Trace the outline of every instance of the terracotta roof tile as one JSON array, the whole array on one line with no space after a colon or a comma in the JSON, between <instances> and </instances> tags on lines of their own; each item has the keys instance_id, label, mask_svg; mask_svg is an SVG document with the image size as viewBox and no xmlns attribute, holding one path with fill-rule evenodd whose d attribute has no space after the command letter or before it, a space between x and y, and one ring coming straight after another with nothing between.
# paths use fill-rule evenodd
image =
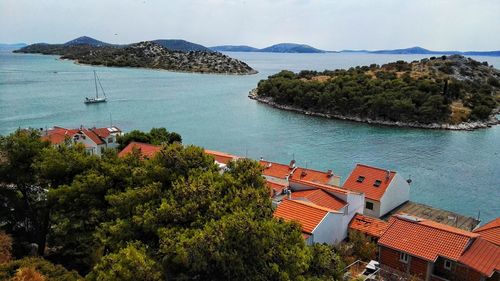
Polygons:
<instances>
[{"instance_id":1,"label":"terracotta roof tile","mask_svg":"<svg viewBox=\"0 0 500 281\"><path fill-rule=\"evenodd\" d=\"M291 178L294 179L298 180L302 180L319 183L324 184L329 184L332 179L332 177L336 177L334 176L333 172L324 172L310 169L306 169L301 167L298 167L293 173Z\"/></svg>"},{"instance_id":2,"label":"terracotta roof tile","mask_svg":"<svg viewBox=\"0 0 500 281\"><path fill-rule=\"evenodd\" d=\"M466 252L460 257L458 261L463 264L468 266L479 272L487 277L492 276L496 269L500 271L500 247L480 237L479 236L472 244Z\"/></svg>"},{"instance_id":3,"label":"terracotta roof tile","mask_svg":"<svg viewBox=\"0 0 500 281\"><path fill-rule=\"evenodd\" d=\"M79 131L80 130L74 129L68 129L60 127L53 127L55 128L46 131L46 135L42 136L41 139L45 141L48 141L55 145L61 144L62 143L67 140L73 138L71 137Z\"/></svg>"},{"instance_id":4,"label":"terracotta roof tile","mask_svg":"<svg viewBox=\"0 0 500 281\"><path fill-rule=\"evenodd\" d=\"M391 217L389 226L378 241L379 245L385 246L430 261L435 261L439 255L455 261L459 258L471 241L471 239L478 236L473 233L457 229L451 230L452 227L426 220L418 219L412 220L398 215Z\"/></svg>"},{"instance_id":5,"label":"terracotta roof tile","mask_svg":"<svg viewBox=\"0 0 500 281\"><path fill-rule=\"evenodd\" d=\"M263 168L263 173L264 175L281 179L286 179L288 175L292 179L309 181L324 184L329 184L333 177L339 177L334 175L332 171L325 172L311 169L307 169L302 167L296 167L293 161L288 165L283 164L279 163L261 160L260 163Z\"/></svg>"},{"instance_id":6,"label":"terracotta roof tile","mask_svg":"<svg viewBox=\"0 0 500 281\"><path fill-rule=\"evenodd\" d=\"M499 246L500 246L500 217L480 227L473 231L474 232L479 234L485 239Z\"/></svg>"},{"instance_id":7,"label":"terracotta roof tile","mask_svg":"<svg viewBox=\"0 0 500 281\"><path fill-rule=\"evenodd\" d=\"M296 191L291 194L292 199L304 199L314 204L333 210L337 211L341 209L348 204L344 201L326 192L321 189L316 189L312 190Z\"/></svg>"},{"instance_id":8,"label":"terracotta roof tile","mask_svg":"<svg viewBox=\"0 0 500 281\"><path fill-rule=\"evenodd\" d=\"M343 194L356 193L358 192L353 192L349 190L343 189L343 188L331 185L320 184L318 183L300 180L296 180L290 179L289 182L291 183L295 183L303 185L312 189L321 189L329 193L338 193Z\"/></svg>"},{"instance_id":9,"label":"terracotta roof tile","mask_svg":"<svg viewBox=\"0 0 500 281\"><path fill-rule=\"evenodd\" d=\"M129 154L133 152L134 149L138 149L142 156L146 158L150 158L152 157L161 150L161 146L148 144L139 142L131 142L121 151L119 152L118 156L120 157L124 157Z\"/></svg>"},{"instance_id":10,"label":"terracotta roof tile","mask_svg":"<svg viewBox=\"0 0 500 281\"><path fill-rule=\"evenodd\" d=\"M291 166L278 163L261 160L260 163L262 165L263 169L263 175L277 178L282 179L286 179L294 169Z\"/></svg>"},{"instance_id":11,"label":"terracotta roof tile","mask_svg":"<svg viewBox=\"0 0 500 281\"><path fill-rule=\"evenodd\" d=\"M226 164L226 165L232 160L238 159L240 157L236 156L222 152L221 152L210 150L205 149L205 153L210 155L215 158L215 162L216 161L219 163Z\"/></svg>"},{"instance_id":12,"label":"terracotta roof tile","mask_svg":"<svg viewBox=\"0 0 500 281\"><path fill-rule=\"evenodd\" d=\"M284 199L277 207L274 213L274 217L282 218L287 221L295 221L299 223L302 227L302 231L308 234L312 234L313 231L319 224L327 214L328 214L329 210L325 208L297 200L292 200Z\"/></svg>"},{"instance_id":13,"label":"terracotta roof tile","mask_svg":"<svg viewBox=\"0 0 500 281\"><path fill-rule=\"evenodd\" d=\"M278 194L282 193L283 189L287 188L288 186L288 185L284 183L280 183L267 180L266 179L266 184L269 189L270 193L271 198L272 197L276 194Z\"/></svg>"},{"instance_id":14,"label":"terracotta roof tile","mask_svg":"<svg viewBox=\"0 0 500 281\"><path fill-rule=\"evenodd\" d=\"M90 130L85 128L82 128L80 131L93 141L96 145L104 144L104 143L100 137L97 134Z\"/></svg>"},{"instance_id":15,"label":"terracotta roof tile","mask_svg":"<svg viewBox=\"0 0 500 281\"><path fill-rule=\"evenodd\" d=\"M378 219L366 216L360 214L356 214L351 221L349 225L349 228L363 233L369 236L380 238L385 231L389 225L389 223L385 221Z\"/></svg>"},{"instance_id":16,"label":"terracotta roof tile","mask_svg":"<svg viewBox=\"0 0 500 281\"><path fill-rule=\"evenodd\" d=\"M372 200L380 201L390 183L395 176L396 172L382 169L361 164L357 164L356 166L344 183L343 188L351 190L365 193L365 197Z\"/></svg>"}]
</instances>

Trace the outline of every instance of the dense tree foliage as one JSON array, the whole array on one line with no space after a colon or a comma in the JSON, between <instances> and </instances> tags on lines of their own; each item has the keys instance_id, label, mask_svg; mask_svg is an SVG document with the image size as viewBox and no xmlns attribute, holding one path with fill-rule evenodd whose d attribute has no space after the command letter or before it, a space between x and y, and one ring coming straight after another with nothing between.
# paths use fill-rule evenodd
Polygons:
<instances>
[{"instance_id":1,"label":"dense tree foliage","mask_svg":"<svg viewBox=\"0 0 500 281\"><path fill-rule=\"evenodd\" d=\"M474 61L457 56L407 63L400 61L381 66L375 65L352 68L346 70L324 71L302 71L298 73L283 71L259 82L257 90L258 97L270 98L276 103L315 112L337 115L395 121L429 123L448 123L452 112L451 103L456 101L471 109L470 114L460 121L487 119L498 103L493 96L500 94L500 71L480 64Z\"/></svg>"},{"instance_id":2,"label":"dense tree foliage","mask_svg":"<svg viewBox=\"0 0 500 281\"><path fill-rule=\"evenodd\" d=\"M123 149L126 146L133 141L152 144L156 145L165 144L171 144L175 142L182 143L182 138L178 133L174 132L169 132L164 128L152 128L149 133L136 130L126 133L118 138L118 143L120 144L119 149Z\"/></svg>"},{"instance_id":3,"label":"dense tree foliage","mask_svg":"<svg viewBox=\"0 0 500 281\"><path fill-rule=\"evenodd\" d=\"M341 263L334 250L326 246L306 247L298 225L273 218L272 204L258 163L247 158L228 163L227 172L221 173L211 156L205 154L202 148L182 145L176 141L162 146L162 150L149 160L133 153L123 158L118 157L116 151L106 150L101 158L86 154L84 148L79 145L54 147L41 141L36 131L20 130L0 139L0 226L14 238L13 248L16 259L0 266L0 277L13 278L15 274L51 280L76 280L82 276L90 280L235 280L303 280L312 278L328 280L337 276ZM169 132L155 129L146 134L138 132L133 135L147 135L149 142L165 143ZM37 254L45 258L19 258Z\"/></svg>"}]
</instances>

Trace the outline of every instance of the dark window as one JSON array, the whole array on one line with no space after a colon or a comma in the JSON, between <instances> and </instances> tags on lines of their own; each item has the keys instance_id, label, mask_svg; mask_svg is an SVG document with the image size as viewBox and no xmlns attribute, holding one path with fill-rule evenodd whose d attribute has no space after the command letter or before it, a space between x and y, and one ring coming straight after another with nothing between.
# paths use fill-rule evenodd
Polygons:
<instances>
[{"instance_id":1,"label":"dark window","mask_svg":"<svg viewBox=\"0 0 500 281\"><path fill-rule=\"evenodd\" d=\"M375 187L379 187L381 185L381 181L379 180L375 180L374 185Z\"/></svg>"},{"instance_id":2,"label":"dark window","mask_svg":"<svg viewBox=\"0 0 500 281\"><path fill-rule=\"evenodd\" d=\"M400 261L404 263L408 263L409 261L409 255L407 253L401 252L400 253Z\"/></svg>"},{"instance_id":3,"label":"dark window","mask_svg":"<svg viewBox=\"0 0 500 281\"><path fill-rule=\"evenodd\" d=\"M451 270L452 268L452 262L449 260L445 260L444 264L444 268L448 270Z\"/></svg>"},{"instance_id":4,"label":"dark window","mask_svg":"<svg viewBox=\"0 0 500 281\"><path fill-rule=\"evenodd\" d=\"M365 177L363 176L358 176L357 181L357 182L362 183L364 181Z\"/></svg>"},{"instance_id":5,"label":"dark window","mask_svg":"<svg viewBox=\"0 0 500 281\"><path fill-rule=\"evenodd\" d=\"M365 208L371 210L373 210L374 204L371 202L366 202L365 204Z\"/></svg>"}]
</instances>

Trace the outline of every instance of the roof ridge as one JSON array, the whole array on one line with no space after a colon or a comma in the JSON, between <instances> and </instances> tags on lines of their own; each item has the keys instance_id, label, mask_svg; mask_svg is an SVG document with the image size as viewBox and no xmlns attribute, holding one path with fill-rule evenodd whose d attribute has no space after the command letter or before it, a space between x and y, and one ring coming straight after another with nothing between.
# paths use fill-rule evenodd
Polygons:
<instances>
[{"instance_id":1,"label":"roof ridge","mask_svg":"<svg viewBox=\"0 0 500 281\"><path fill-rule=\"evenodd\" d=\"M496 227L500 227L500 217L498 217L493 220L481 226L474 230L473 231L473 232L480 231L488 230Z\"/></svg>"},{"instance_id":2,"label":"roof ridge","mask_svg":"<svg viewBox=\"0 0 500 281\"><path fill-rule=\"evenodd\" d=\"M327 212L338 213L337 211L321 206L318 205L311 202L308 202L300 200L288 199L284 199L284 201L294 202L297 203L313 208Z\"/></svg>"},{"instance_id":3,"label":"roof ridge","mask_svg":"<svg viewBox=\"0 0 500 281\"><path fill-rule=\"evenodd\" d=\"M478 234L457 228L437 222L434 221L429 219L419 218L421 217L411 216L420 220L418 221L413 221L400 216L401 215L396 215L397 219L408 222L417 224L423 226L429 227L434 229L451 233L471 238L475 238L479 236L479 234Z\"/></svg>"}]
</instances>

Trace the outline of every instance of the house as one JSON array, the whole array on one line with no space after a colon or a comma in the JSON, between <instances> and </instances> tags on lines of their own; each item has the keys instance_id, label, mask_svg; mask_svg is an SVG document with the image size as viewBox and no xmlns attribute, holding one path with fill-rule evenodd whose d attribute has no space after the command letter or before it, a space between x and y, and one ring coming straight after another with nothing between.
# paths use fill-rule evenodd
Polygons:
<instances>
[{"instance_id":1,"label":"house","mask_svg":"<svg viewBox=\"0 0 500 281\"><path fill-rule=\"evenodd\" d=\"M360 192L364 193L366 201L363 214L379 218L383 216L395 208L409 200L410 191L410 187L408 182L396 172L361 164L357 164L356 166L344 183L343 188L348 190Z\"/></svg>"},{"instance_id":2,"label":"house","mask_svg":"<svg viewBox=\"0 0 500 281\"><path fill-rule=\"evenodd\" d=\"M118 153L118 155L121 159L127 155L131 154L134 150L138 151L142 158L150 158L152 157L161 150L161 146L138 142L132 141L122 150Z\"/></svg>"},{"instance_id":3,"label":"house","mask_svg":"<svg viewBox=\"0 0 500 281\"><path fill-rule=\"evenodd\" d=\"M395 215L389 220L389 225L378 241L379 253L379 261L382 269L397 273L401 276L411 275L424 280L440 281L445 280L498 280L500 267L500 247L482 238L479 234L438 223L433 221L407 215Z\"/></svg>"},{"instance_id":4,"label":"house","mask_svg":"<svg viewBox=\"0 0 500 281\"><path fill-rule=\"evenodd\" d=\"M304 238L309 246L314 243L322 243L333 244L341 241L342 239L341 228L334 227L341 224L342 213L331 209L327 208L302 200L294 200L284 199L278 206L274 212L274 216L288 221L294 221L300 224Z\"/></svg>"},{"instance_id":5,"label":"house","mask_svg":"<svg viewBox=\"0 0 500 281\"><path fill-rule=\"evenodd\" d=\"M74 144L78 143L83 144L87 153L100 156L104 149L109 148L118 148L117 139L122 133L120 129L114 126L106 128L86 128L82 126L77 129L68 129L57 126L53 128L45 130L41 129L41 139L49 142L56 146L58 146L64 143L69 144Z\"/></svg>"},{"instance_id":6,"label":"house","mask_svg":"<svg viewBox=\"0 0 500 281\"><path fill-rule=\"evenodd\" d=\"M291 179L297 180L301 180L336 186L340 185L340 177L334 174L332 170L329 170L325 172L301 167L297 167L294 159L287 165L274 162L266 161L261 159L260 163L263 168L263 174L266 178L271 179L276 182L285 182Z\"/></svg>"},{"instance_id":7,"label":"house","mask_svg":"<svg viewBox=\"0 0 500 281\"><path fill-rule=\"evenodd\" d=\"M500 217L474 230L473 232L478 234L482 237L490 242L495 244L500 247Z\"/></svg>"},{"instance_id":8,"label":"house","mask_svg":"<svg viewBox=\"0 0 500 281\"><path fill-rule=\"evenodd\" d=\"M225 169L227 165L231 161L235 160L240 159L240 157L233 155L217 151L209 150L205 149L205 153L212 156L215 160L215 162L219 167L219 169Z\"/></svg>"},{"instance_id":9,"label":"house","mask_svg":"<svg viewBox=\"0 0 500 281\"><path fill-rule=\"evenodd\" d=\"M288 187L284 189L285 198L278 196L273 199L274 204L278 206L275 212L275 216L281 217L281 213L293 214L298 217L299 224L302 215L297 206L289 203L283 204L285 202L293 201L308 204L309 208L316 207L323 210L327 210L331 213L320 229L330 231L330 235L334 235L327 240L321 239L306 230L302 230L308 235L308 243L323 243L335 244L344 240L347 236L349 223L357 213L363 213L364 195L360 193L346 190L339 187L301 180L288 179ZM284 213L283 208L293 208ZM293 219L289 217L282 217L286 219Z\"/></svg>"},{"instance_id":10,"label":"house","mask_svg":"<svg viewBox=\"0 0 500 281\"><path fill-rule=\"evenodd\" d=\"M374 242L377 242L378 240L389 226L389 223L383 220L367 216L360 214L356 214L353 218L349 224L349 232L357 232L361 233Z\"/></svg>"}]
</instances>

